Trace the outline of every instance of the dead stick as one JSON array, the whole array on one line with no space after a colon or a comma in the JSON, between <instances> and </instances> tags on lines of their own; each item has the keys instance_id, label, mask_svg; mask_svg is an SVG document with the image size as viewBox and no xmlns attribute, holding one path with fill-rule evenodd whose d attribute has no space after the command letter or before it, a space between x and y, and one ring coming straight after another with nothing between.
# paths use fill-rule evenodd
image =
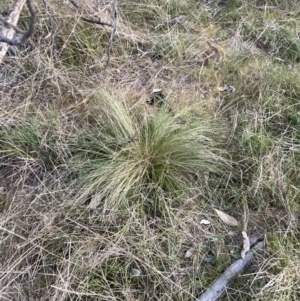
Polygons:
<instances>
[{"instance_id":1,"label":"dead stick","mask_svg":"<svg viewBox=\"0 0 300 301\"><path fill-rule=\"evenodd\" d=\"M107 49L106 53L107 57L106 68L109 64L110 60L110 52L112 44L113 39L116 33L118 21L118 1L116 0L113 1L114 10L114 14L113 29L111 33Z\"/></svg>"},{"instance_id":2,"label":"dead stick","mask_svg":"<svg viewBox=\"0 0 300 301\"><path fill-rule=\"evenodd\" d=\"M36 13L31 3L31 0L16 0L15 4L9 17L9 20L4 22L10 28L2 28L2 36L0 33L0 63L1 63L9 47L9 45L12 46L20 45L26 42L30 37L33 33ZM20 16L20 14L25 3L27 4L28 9L30 13L30 19L28 31L23 31L19 29L16 25ZM22 36L17 39L13 39L15 31L22 32Z\"/></svg>"},{"instance_id":3,"label":"dead stick","mask_svg":"<svg viewBox=\"0 0 300 301\"><path fill-rule=\"evenodd\" d=\"M0 21L5 25L10 28L14 29L15 31L16 32L22 34L23 34L27 33L16 26L8 22L5 18L0 15Z\"/></svg>"},{"instance_id":4,"label":"dead stick","mask_svg":"<svg viewBox=\"0 0 300 301\"><path fill-rule=\"evenodd\" d=\"M76 3L75 1L71 0L69 0L70 2L81 15L82 16L80 18L84 21L88 23L101 25L102 26L107 26L112 27L114 26L108 23L104 22L103 22L99 20L90 19L83 16L82 15L81 9L80 8Z\"/></svg>"},{"instance_id":5,"label":"dead stick","mask_svg":"<svg viewBox=\"0 0 300 301\"><path fill-rule=\"evenodd\" d=\"M118 10L118 2L117 0L113 0L114 13L113 26L112 24L113 29L110 35L110 38L105 52L101 59L98 61L100 61L106 56L107 56L107 60L106 63L105 68L107 68L110 62L110 53L113 40L117 30L118 21L119 17ZM88 67L91 69L97 66L99 64L97 63Z\"/></svg>"},{"instance_id":6,"label":"dead stick","mask_svg":"<svg viewBox=\"0 0 300 301\"><path fill-rule=\"evenodd\" d=\"M247 252L244 259L239 259L233 262L225 271L211 286L208 290L207 290L198 298L194 301L217 301L225 292L231 281L239 275L245 273L249 267L253 259L253 253L252 249ZM262 249L264 245L263 242L259 242L253 246L253 249Z\"/></svg>"},{"instance_id":7,"label":"dead stick","mask_svg":"<svg viewBox=\"0 0 300 301\"><path fill-rule=\"evenodd\" d=\"M7 22L15 26L17 25L20 15L21 12L25 3L26 3L26 0L16 0L16 1L13 7L12 11L9 16ZM12 39L14 35L15 31L15 29L10 27L10 28L3 27L2 31L2 35L8 39ZM0 63L2 63L3 59L9 48L9 44L5 43L6 42L1 42L0 45Z\"/></svg>"}]
</instances>

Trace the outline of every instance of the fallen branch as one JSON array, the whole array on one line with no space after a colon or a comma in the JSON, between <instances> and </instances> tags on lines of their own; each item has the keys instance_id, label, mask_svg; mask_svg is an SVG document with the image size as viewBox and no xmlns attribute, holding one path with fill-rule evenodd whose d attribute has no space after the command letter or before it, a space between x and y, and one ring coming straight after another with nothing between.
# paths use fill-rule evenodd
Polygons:
<instances>
[{"instance_id":1,"label":"fallen branch","mask_svg":"<svg viewBox=\"0 0 300 301\"><path fill-rule=\"evenodd\" d=\"M211 286L208 290L207 290L198 298L194 301L215 301L219 299L225 292L231 281L239 275L246 272L250 266L254 256L253 253L253 249L262 249L265 243L261 242L256 242L252 247L252 249L247 252L244 259L239 259L233 262L215 282Z\"/></svg>"},{"instance_id":2,"label":"fallen branch","mask_svg":"<svg viewBox=\"0 0 300 301\"><path fill-rule=\"evenodd\" d=\"M75 1L71 0L69 0L70 2L76 9L81 15L80 19L81 18L84 21L88 23L95 24L103 26L106 26L113 27L113 25L105 22L101 22L103 21L87 18L83 16L82 17L82 12L80 8L76 3Z\"/></svg>"},{"instance_id":3,"label":"fallen branch","mask_svg":"<svg viewBox=\"0 0 300 301\"><path fill-rule=\"evenodd\" d=\"M113 39L116 33L118 21L118 4L117 0L114 0L113 2L114 10L114 14L113 29L111 33L109 41L106 52L107 57L106 68L109 64L110 60L110 52L112 44Z\"/></svg>"},{"instance_id":4,"label":"fallen branch","mask_svg":"<svg viewBox=\"0 0 300 301\"><path fill-rule=\"evenodd\" d=\"M11 46L15 46L20 45L26 42L33 33L36 13L31 3L31 0L17 0L11 13L8 20L1 18L1 21L9 28L2 28L3 35L0 35L0 42L5 43ZM30 18L29 27L28 31L24 31L20 29L16 26L22 9L26 2L28 9L30 13ZM21 33L20 37L14 39L13 37L15 32ZM3 56L4 56L6 52L8 48L3 46L2 43L2 51L6 48L6 50ZM0 53L0 60L2 59Z\"/></svg>"},{"instance_id":5,"label":"fallen branch","mask_svg":"<svg viewBox=\"0 0 300 301\"><path fill-rule=\"evenodd\" d=\"M49 23L49 27L51 35L52 41L52 51L53 57L56 61L58 59L57 56L57 49L56 38L54 24L50 9L48 5L48 4L47 0L43 0L44 5L46 10L46 14L48 15Z\"/></svg>"},{"instance_id":6,"label":"fallen branch","mask_svg":"<svg viewBox=\"0 0 300 301\"><path fill-rule=\"evenodd\" d=\"M100 62L103 58L103 57L107 56L107 60L106 63L105 68L109 65L110 59L110 53L113 40L117 30L118 21L119 17L118 10L118 2L117 0L113 0L114 17L113 22L113 26L112 24L113 29L110 35L110 38L105 52L101 59L99 60ZM98 63L95 64L89 67L91 69L98 65ZM71 1L73 0L69 0Z\"/></svg>"},{"instance_id":7,"label":"fallen branch","mask_svg":"<svg viewBox=\"0 0 300 301\"><path fill-rule=\"evenodd\" d=\"M11 25L16 26L22 9L26 1L27 0L17 0L15 3L11 13L6 21L10 23ZM2 30L0 37L5 37L9 39L13 38L15 32L14 28L10 27L3 27ZM0 63L1 63L3 59L9 48L9 44L8 44L1 39L0 46Z\"/></svg>"}]
</instances>

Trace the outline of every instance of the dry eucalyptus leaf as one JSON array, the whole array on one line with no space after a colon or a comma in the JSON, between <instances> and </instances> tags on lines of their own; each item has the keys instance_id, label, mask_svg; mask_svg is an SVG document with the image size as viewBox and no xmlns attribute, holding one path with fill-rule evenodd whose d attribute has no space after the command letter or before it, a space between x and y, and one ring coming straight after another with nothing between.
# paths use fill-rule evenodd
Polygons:
<instances>
[{"instance_id":1,"label":"dry eucalyptus leaf","mask_svg":"<svg viewBox=\"0 0 300 301\"><path fill-rule=\"evenodd\" d=\"M244 260L246 254L250 249L250 241L248 236L246 232L244 230L242 233L244 239L243 242L243 249L241 253L241 256Z\"/></svg>"},{"instance_id":2,"label":"dry eucalyptus leaf","mask_svg":"<svg viewBox=\"0 0 300 301\"><path fill-rule=\"evenodd\" d=\"M188 249L185 255L185 258L190 258L195 255L196 251L194 248L189 248L191 249Z\"/></svg>"},{"instance_id":3,"label":"dry eucalyptus leaf","mask_svg":"<svg viewBox=\"0 0 300 301\"><path fill-rule=\"evenodd\" d=\"M200 221L200 224L207 225L211 224L210 223L210 221L204 219Z\"/></svg>"},{"instance_id":4,"label":"dry eucalyptus leaf","mask_svg":"<svg viewBox=\"0 0 300 301\"><path fill-rule=\"evenodd\" d=\"M224 87L217 87L217 89L221 92L227 91L226 90L226 86L222 86Z\"/></svg>"},{"instance_id":5,"label":"dry eucalyptus leaf","mask_svg":"<svg viewBox=\"0 0 300 301\"><path fill-rule=\"evenodd\" d=\"M220 86L216 88L221 92L225 92L229 94L230 93L236 92L234 91L236 90L234 86L230 85L226 85L222 87Z\"/></svg>"},{"instance_id":6,"label":"dry eucalyptus leaf","mask_svg":"<svg viewBox=\"0 0 300 301\"><path fill-rule=\"evenodd\" d=\"M141 271L139 269L133 268L131 271L131 275L134 277L140 276L141 275Z\"/></svg>"},{"instance_id":7,"label":"dry eucalyptus leaf","mask_svg":"<svg viewBox=\"0 0 300 301\"><path fill-rule=\"evenodd\" d=\"M218 215L221 220L226 224L230 226L238 226L238 221L233 217L225 213L224 212L217 209L214 209L215 211Z\"/></svg>"}]
</instances>

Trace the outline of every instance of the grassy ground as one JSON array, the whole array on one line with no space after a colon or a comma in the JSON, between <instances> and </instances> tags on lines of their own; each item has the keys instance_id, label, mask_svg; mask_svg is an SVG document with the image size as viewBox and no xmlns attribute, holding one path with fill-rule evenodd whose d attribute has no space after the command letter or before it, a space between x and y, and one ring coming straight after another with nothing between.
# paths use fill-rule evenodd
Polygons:
<instances>
[{"instance_id":1,"label":"grassy ground","mask_svg":"<svg viewBox=\"0 0 300 301\"><path fill-rule=\"evenodd\" d=\"M112 29L84 22L68 1L34 1L38 11L34 35L22 50L12 49L0 67L0 201L1 265L0 300L161 300L195 300L234 259L239 257L242 246L241 230L266 241L266 248L255 255L255 260L247 274L237 279L222 300L267 300L290 301L300 299L300 185L300 93L299 78L300 56L300 8L297 0L273 1L201 1L163 0L118 1L119 17L117 31L112 44L108 67L106 51ZM94 0L87 0L81 5L83 15L90 18L94 12L103 21L112 23L113 14L111 1L102 1L96 13ZM213 208L225 211L239 221L239 227L228 226L219 219ZM19 24L25 28L30 16L24 9ZM13 1L3 1L0 10L8 9Z\"/></svg>"}]
</instances>

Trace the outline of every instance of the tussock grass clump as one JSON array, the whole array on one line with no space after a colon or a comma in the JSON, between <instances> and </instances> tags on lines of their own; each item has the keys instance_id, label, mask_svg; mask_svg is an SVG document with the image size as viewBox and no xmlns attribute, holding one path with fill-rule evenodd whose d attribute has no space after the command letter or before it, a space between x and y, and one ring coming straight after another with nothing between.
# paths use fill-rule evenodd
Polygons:
<instances>
[{"instance_id":1,"label":"tussock grass clump","mask_svg":"<svg viewBox=\"0 0 300 301\"><path fill-rule=\"evenodd\" d=\"M7 54L0 70L0 260L2 274L0 280L0 300L127 300L194 301L225 269L240 253L242 246L241 230L265 240L267 245L255 258L248 274L240 277L228 290L224 300L271 300L290 301L299 299L299 214L300 206L299 169L300 165L299 64L299 0L273 1L236 1L130 0L118 1L118 26L110 50L110 61L107 66L106 50L113 28L85 22L82 17L113 23L113 1L78 1L80 12L68 1L48 1L33 1L38 12L34 32L25 49L15 49ZM233 216L240 222L240 227L232 227L221 222L212 210L213 206ZM161 89L163 96L162 106L145 104L154 89ZM23 29L27 28L29 15L25 7L18 24ZM0 11L9 10L12 0L0 1ZM227 154L234 159L234 168L228 163ZM225 85L233 86L232 91L222 91ZM90 89L96 90L82 101ZM189 258L185 256L189 251L195 254Z\"/></svg>"},{"instance_id":2,"label":"tussock grass clump","mask_svg":"<svg viewBox=\"0 0 300 301\"><path fill-rule=\"evenodd\" d=\"M142 115L135 112L106 93L104 95L101 91L93 95L94 99L90 109L93 117L89 116L91 121L82 126L80 138L72 160L75 168L79 171L83 186L83 196L94 195L92 205L97 206L103 199L107 207L116 206L125 198L138 197L142 194L147 197L154 197L160 192L178 195L205 185L204 174L210 172L222 175L229 166L228 162L217 148L221 133L220 127L205 118L185 118L183 114L172 113L163 108L152 115Z\"/></svg>"},{"instance_id":3,"label":"tussock grass clump","mask_svg":"<svg viewBox=\"0 0 300 301\"><path fill-rule=\"evenodd\" d=\"M7 115L0 119L0 183L7 189L22 189L25 187L37 188L44 184L44 180L53 184L65 182L60 179L62 173L68 170L68 163L70 155L70 150L66 142L66 137L73 131L72 124L72 118L69 119L65 114L54 109L47 109L43 112L37 109L35 113L27 108L19 109L17 113L9 119ZM53 178L59 179L58 182Z\"/></svg>"},{"instance_id":4,"label":"tussock grass clump","mask_svg":"<svg viewBox=\"0 0 300 301\"><path fill-rule=\"evenodd\" d=\"M63 143L64 137L64 133L58 115L55 111L45 113L38 112L36 114L26 113L13 119L8 122L4 120L1 125L0 136L0 153L8 160L18 159L26 161L34 161L45 167L45 168L52 169L65 162L68 156L68 151L65 144Z\"/></svg>"}]
</instances>

